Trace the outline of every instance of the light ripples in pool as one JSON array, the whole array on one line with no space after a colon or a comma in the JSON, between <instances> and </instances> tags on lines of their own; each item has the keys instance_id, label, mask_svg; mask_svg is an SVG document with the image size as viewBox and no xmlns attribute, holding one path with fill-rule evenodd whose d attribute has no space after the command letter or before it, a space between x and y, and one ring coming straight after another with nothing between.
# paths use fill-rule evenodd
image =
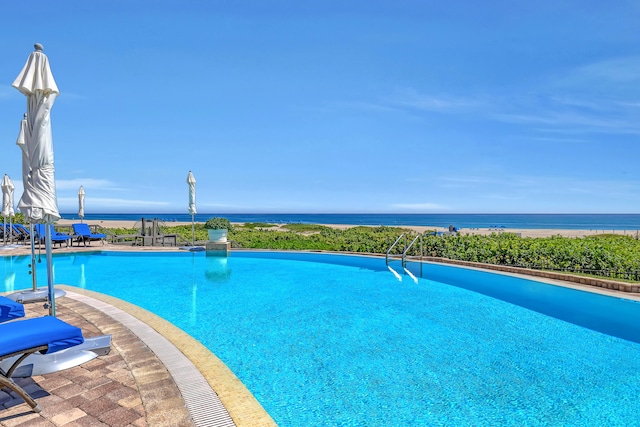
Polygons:
<instances>
[{"instance_id":1,"label":"light ripples in pool","mask_svg":"<svg viewBox=\"0 0 640 427\"><path fill-rule=\"evenodd\" d=\"M386 268L383 260L347 256L240 253L225 259L197 254L106 254L54 257L56 282L79 286L127 300L160 315L201 341L229 366L281 426L304 426L561 425L632 425L640 423L635 401L640 394L640 374L636 368L640 355L639 343L608 335L466 289L460 284L480 281L480 292L489 293L493 283L511 287L506 300L518 299L517 287L525 288L524 305L538 298L536 309L552 313L577 302L583 307L598 307L598 316L632 316L615 322L636 322L640 315L638 303L489 274L478 275L452 267L425 267L417 284L406 275L400 283ZM29 276L18 273L13 284L16 289L30 287ZM458 286L444 284L448 274Z\"/></svg>"}]
</instances>

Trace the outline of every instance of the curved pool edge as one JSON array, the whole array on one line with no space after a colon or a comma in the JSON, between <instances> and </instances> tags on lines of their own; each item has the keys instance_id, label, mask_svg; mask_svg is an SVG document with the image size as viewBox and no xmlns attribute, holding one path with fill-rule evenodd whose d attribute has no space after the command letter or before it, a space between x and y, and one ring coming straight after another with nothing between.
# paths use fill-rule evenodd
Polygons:
<instances>
[{"instance_id":1,"label":"curved pool edge","mask_svg":"<svg viewBox=\"0 0 640 427\"><path fill-rule=\"evenodd\" d=\"M523 268L441 258L424 256L421 261L427 263L433 263L487 271L498 274L513 275L520 277L525 277L531 280L568 287L572 287L576 289L634 300L640 300L640 283L624 282L609 279L587 276L581 276L560 272L553 272ZM168 253L185 252L179 247L146 247L122 246L107 243L105 246L57 248L53 256L107 252L116 253L120 252L143 253L159 253L164 252ZM384 259L386 254L352 252L346 251L299 250L241 248L233 248L229 256L235 252L239 253L254 252L273 252L319 254L329 254ZM25 256L29 254L25 245L0 252L0 257L11 256Z\"/></svg>"},{"instance_id":2,"label":"curved pool edge","mask_svg":"<svg viewBox=\"0 0 640 427\"><path fill-rule=\"evenodd\" d=\"M211 351L194 338L176 326L164 319L136 305L112 296L68 285L56 284L56 286L69 292L92 298L121 310L139 320L165 338L195 366L218 397L222 404L237 427L254 426L278 426L253 395L231 370Z\"/></svg>"}]
</instances>

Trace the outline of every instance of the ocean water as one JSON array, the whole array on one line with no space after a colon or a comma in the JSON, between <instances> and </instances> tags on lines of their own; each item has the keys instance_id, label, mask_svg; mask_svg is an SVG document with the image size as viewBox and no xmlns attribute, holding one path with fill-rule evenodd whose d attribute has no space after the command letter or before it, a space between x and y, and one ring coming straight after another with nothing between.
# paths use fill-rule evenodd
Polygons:
<instances>
[{"instance_id":1,"label":"ocean water","mask_svg":"<svg viewBox=\"0 0 640 427\"><path fill-rule=\"evenodd\" d=\"M234 222L302 223L315 224L381 225L390 226L428 226L447 227L451 225L460 228L491 228L558 229L617 230L640 230L640 214L369 214L324 214L268 213L240 214L200 213L195 216L196 221L203 222L212 217L217 216L225 217ZM86 220L139 220L143 218L158 218L166 222L191 222L191 216L186 213L96 213L84 215ZM62 213L63 219L77 219L77 213Z\"/></svg>"}]
</instances>

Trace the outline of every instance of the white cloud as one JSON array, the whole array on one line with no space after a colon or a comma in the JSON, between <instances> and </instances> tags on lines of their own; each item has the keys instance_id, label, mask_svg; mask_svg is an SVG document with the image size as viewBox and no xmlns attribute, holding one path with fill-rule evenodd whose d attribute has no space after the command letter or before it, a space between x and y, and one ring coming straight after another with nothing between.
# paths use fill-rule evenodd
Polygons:
<instances>
[{"instance_id":1,"label":"white cloud","mask_svg":"<svg viewBox=\"0 0 640 427\"><path fill-rule=\"evenodd\" d=\"M487 176L440 176L438 180L443 188L461 188L470 186L487 185L493 185L498 181L494 178L491 178Z\"/></svg>"},{"instance_id":2,"label":"white cloud","mask_svg":"<svg viewBox=\"0 0 640 427\"><path fill-rule=\"evenodd\" d=\"M142 209L146 208L161 207L165 207L170 205L170 203L163 201L142 200L115 198L109 198L93 197L90 199L91 203L91 207L93 211L97 211L103 208L126 207L138 207ZM57 199L59 206L73 206L77 209L78 200L77 196L75 197L58 197Z\"/></svg>"},{"instance_id":3,"label":"white cloud","mask_svg":"<svg viewBox=\"0 0 640 427\"><path fill-rule=\"evenodd\" d=\"M609 118L601 116L571 113L565 113L549 111L548 112L539 114L497 114L493 116L496 120L517 124L548 125L550 128L539 129L545 131L558 131L564 133L596 133L619 134L640 134L640 123L636 120L628 120L618 117Z\"/></svg>"},{"instance_id":4,"label":"white cloud","mask_svg":"<svg viewBox=\"0 0 640 427\"><path fill-rule=\"evenodd\" d=\"M63 179L61 180L56 180L56 189L59 190L79 189L81 185L87 190L89 189L93 190L98 189L106 189L113 190L118 188L114 183L108 180L103 179L85 178L78 178L74 179L68 180Z\"/></svg>"},{"instance_id":5,"label":"white cloud","mask_svg":"<svg viewBox=\"0 0 640 427\"><path fill-rule=\"evenodd\" d=\"M614 58L585 65L570 71L561 81L570 85L590 83L596 83L600 85L615 84L636 84L640 82L640 56L628 56L626 57Z\"/></svg>"},{"instance_id":6,"label":"white cloud","mask_svg":"<svg viewBox=\"0 0 640 427\"><path fill-rule=\"evenodd\" d=\"M432 112L447 112L451 113L460 112L467 112L470 110L474 110L481 106L483 103L476 99L451 96L452 95L436 95L420 93L413 88L399 88L384 101L392 105Z\"/></svg>"}]
</instances>

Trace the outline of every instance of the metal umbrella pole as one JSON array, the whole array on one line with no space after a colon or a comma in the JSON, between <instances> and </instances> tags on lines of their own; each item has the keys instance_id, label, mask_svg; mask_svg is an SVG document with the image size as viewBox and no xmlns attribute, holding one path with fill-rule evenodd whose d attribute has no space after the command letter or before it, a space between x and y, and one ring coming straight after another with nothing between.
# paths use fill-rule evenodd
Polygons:
<instances>
[{"instance_id":1,"label":"metal umbrella pole","mask_svg":"<svg viewBox=\"0 0 640 427\"><path fill-rule=\"evenodd\" d=\"M34 237L35 232L34 225L30 223L30 233L31 255L31 264L32 286L32 290L35 294L37 291L37 274L36 267L35 244L35 235Z\"/></svg>"}]
</instances>

